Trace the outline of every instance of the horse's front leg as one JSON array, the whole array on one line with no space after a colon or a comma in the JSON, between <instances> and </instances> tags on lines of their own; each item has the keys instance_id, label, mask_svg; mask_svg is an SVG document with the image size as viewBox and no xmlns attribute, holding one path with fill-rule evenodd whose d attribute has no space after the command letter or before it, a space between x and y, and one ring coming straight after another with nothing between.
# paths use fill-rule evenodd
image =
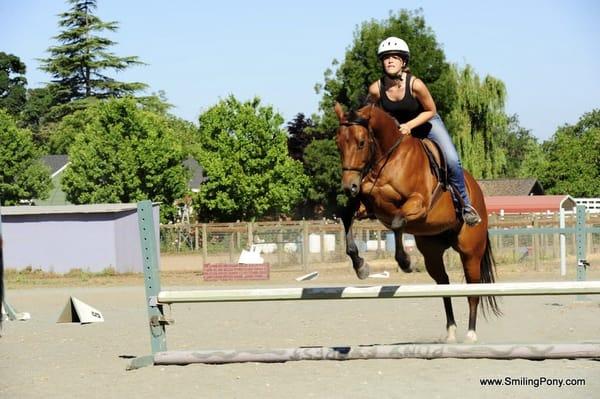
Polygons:
<instances>
[{"instance_id":1,"label":"horse's front leg","mask_svg":"<svg viewBox=\"0 0 600 399\"><path fill-rule=\"evenodd\" d=\"M406 223L426 217L427 210L423 196L419 193L415 192L409 196L396 213L391 224L391 229L394 231L403 229Z\"/></svg>"},{"instance_id":2,"label":"horse's front leg","mask_svg":"<svg viewBox=\"0 0 600 399\"><path fill-rule=\"evenodd\" d=\"M346 242L346 253L351 259L353 267L359 279L366 279L369 275L369 265L359 256L359 252L353 237L351 228L354 217L354 215L360 204L359 199L351 198L348 205L342 212L342 220L344 225Z\"/></svg>"}]
</instances>

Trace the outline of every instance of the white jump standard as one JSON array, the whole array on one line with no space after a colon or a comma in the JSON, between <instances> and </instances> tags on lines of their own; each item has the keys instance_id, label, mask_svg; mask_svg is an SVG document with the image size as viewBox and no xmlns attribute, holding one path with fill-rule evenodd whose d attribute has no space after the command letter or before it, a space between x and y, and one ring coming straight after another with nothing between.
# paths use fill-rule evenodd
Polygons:
<instances>
[{"instance_id":1,"label":"white jump standard","mask_svg":"<svg viewBox=\"0 0 600 399\"><path fill-rule=\"evenodd\" d=\"M600 294L600 281L470 284L430 285L290 288L171 291L161 291L158 263L159 255L153 222L152 205L149 200L138 203L138 212L144 267L145 292L147 298L152 355L135 358L128 369L132 369L155 364L223 363L246 362L279 362L303 360L397 359L404 358L494 358L499 359L600 358L600 343L571 344L475 345L453 344L414 344L325 347L309 347L257 350L230 350L167 351L166 338L166 326L170 322L164 317L163 306L167 304L201 302L312 300L369 299L446 297L556 295Z\"/></svg>"}]
</instances>

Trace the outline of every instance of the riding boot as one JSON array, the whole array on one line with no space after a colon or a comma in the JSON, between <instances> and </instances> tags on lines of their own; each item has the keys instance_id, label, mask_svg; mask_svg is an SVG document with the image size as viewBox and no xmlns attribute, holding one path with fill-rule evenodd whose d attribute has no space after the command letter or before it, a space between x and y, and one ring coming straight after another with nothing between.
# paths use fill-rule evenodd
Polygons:
<instances>
[{"instance_id":1,"label":"riding boot","mask_svg":"<svg viewBox=\"0 0 600 399\"><path fill-rule=\"evenodd\" d=\"M455 170L450 173L449 179L454 188L457 190L462 200L463 205L462 214L462 218L465 223L470 226L475 226L481 222L481 218L478 213L476 209L472 206L467 193L464 180L464 174L461 166Z\"/></svg>"}]
</instances>

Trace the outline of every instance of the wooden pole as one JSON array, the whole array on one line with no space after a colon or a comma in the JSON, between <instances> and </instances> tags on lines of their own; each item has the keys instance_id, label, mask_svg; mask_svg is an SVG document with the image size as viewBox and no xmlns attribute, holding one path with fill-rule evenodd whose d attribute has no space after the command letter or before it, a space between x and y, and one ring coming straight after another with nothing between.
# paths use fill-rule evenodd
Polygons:
<instances>
[{"instance_id":1,"label":"wooden pole","mask_svg":"<svg viewBox=\"0 0 600 399\"><path fill-rule=\"evenodd\" d=\"M250 362L263 362L270 363L307 360L344 360L367 359L427 359L450 358L475 359L487 358L492 359L528 359L532 360L586 358L600 359L600 344L594 343L584 344L510 344L488 345L446 344L410 344L388 345L345 346L335 347L305 347L295 348L252 350L207 350L185 351L168 351L156 353L154 357L154 364L161 365L178 365L196 363L218 364Z\"/></svg>"}]
</instances>

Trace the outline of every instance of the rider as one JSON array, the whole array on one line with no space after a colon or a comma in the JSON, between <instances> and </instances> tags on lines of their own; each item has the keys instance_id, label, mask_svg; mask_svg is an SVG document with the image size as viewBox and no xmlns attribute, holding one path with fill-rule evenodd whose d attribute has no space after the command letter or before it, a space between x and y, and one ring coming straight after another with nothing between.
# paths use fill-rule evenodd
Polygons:
<instances>
[{"instance_id":1,"label":"rider","mask_svg":"<svg viewBox=\"0 0 600 399\"><path fill-rule=\"evenodd\" d=\"M443 153L448 167L450 184L456 188L461 197L464 204L462 213L463 221L471 227L481 222L480 216L471 204L466 191L463 171L457 151L442 120L436 111L436 105L425 84L419 79L411 75L408 65L410 54L408 46L404 40L396 37L389 37L381 42L378 49L378 57L382 64L384 74L382 78L372 83L369 87L369 100L378 104L398 121L401 134L412 134L419 137L427 137L436 143Z\"/></svg>"}]
</instances>

